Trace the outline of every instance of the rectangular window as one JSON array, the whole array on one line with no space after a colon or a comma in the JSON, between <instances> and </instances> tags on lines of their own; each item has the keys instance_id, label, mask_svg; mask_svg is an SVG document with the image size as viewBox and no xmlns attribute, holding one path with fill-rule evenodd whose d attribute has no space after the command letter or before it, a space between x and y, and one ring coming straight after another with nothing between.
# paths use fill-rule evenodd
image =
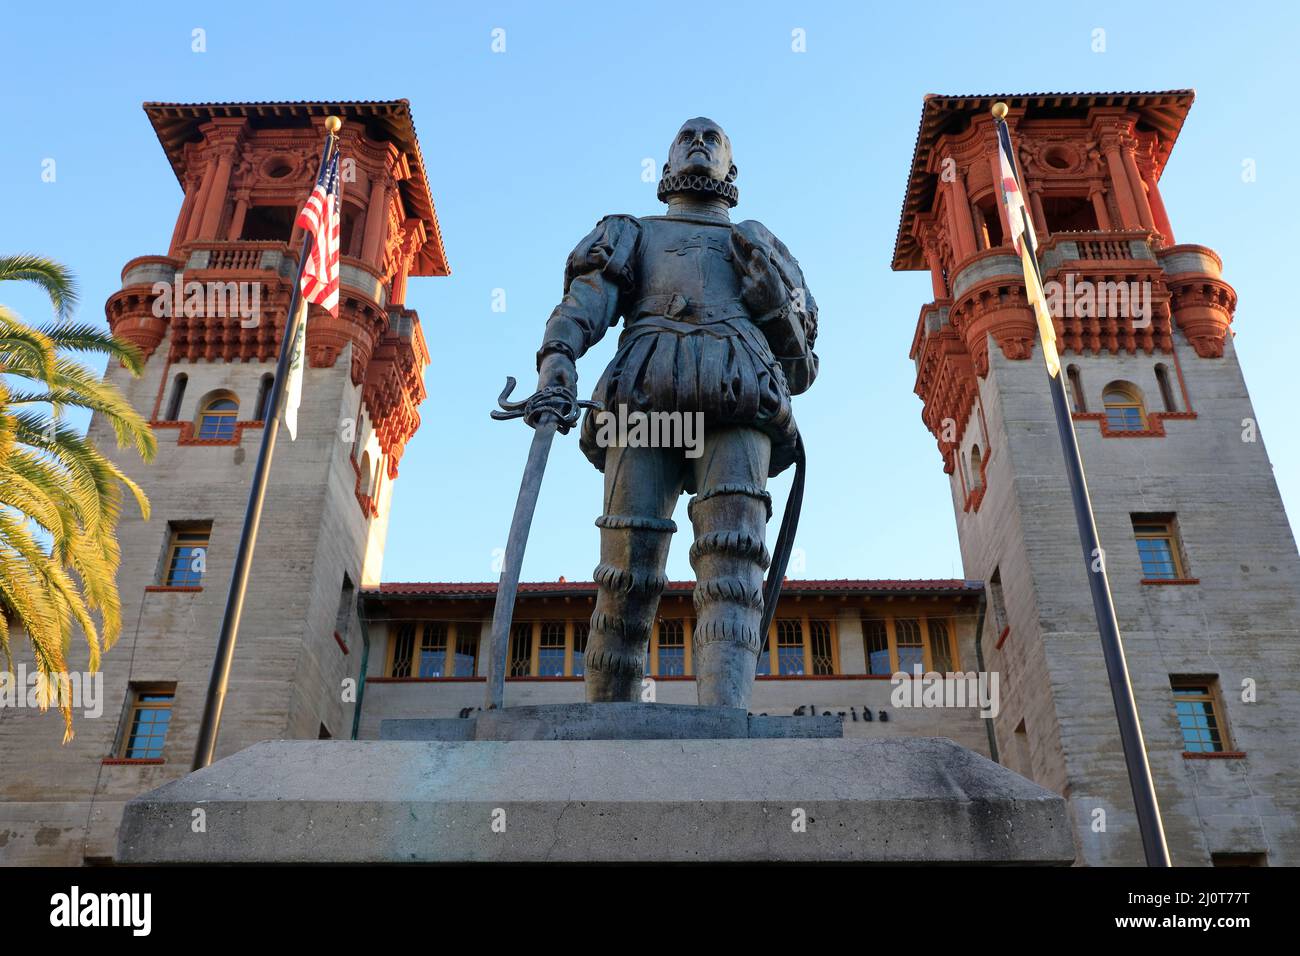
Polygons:
<instances>
[{"instance_id":1,"label":"rectangular window","mask_svg":"<svg viewBox=\"0 0 1300 956\"><path fill-rule=\"evenodd\" d=\"M410 677L414 652L415 628L414 624L407 623L400 626L393 638L393 648L389 676L397 678Z\"/></svg>"},{"instance_id":2,"label":"rectangular window","mask_svg":"<svg viewBox=\"0 0 1300 956\"><path fill-rule=\"evenodd\" d=\"M664 619L659 622L658 649L658 665L656 673L660 676L685 676L685 623L683 619Z\"/></svg>"},{"instance_id":3,"label":"rectangular window","mask_svg":"<svg viewBox=\"0 0 1300 956\"><path fill-rule=\"evenodd\" d=\"M790 675L796 676L805 674L803 622L793 619L777 620L777 640L778 674L785 676Z\"/></svg>"},{"instance_id":4,"label":"rectangular window","mask_svg":"<svg viewBox=\"0 0 1300 956\"><path fill-rule=\"evenodd\" d=\"M511 631L511 639L510 658L508 676L527 676L531 675L532 633L533 627L531 623L526 622L514 624Z\"/></svg>"},{"instance_id":5,"label":"rectangular window","mask_svg":"<svg viewBox=\"0 0 1300 956\"><path fill-rule=\"evenodd\" d=\"M812 671L813 675L829 675L834 673L834 662L832 629L829 621L823 620L810 620L809 624Z\"/></svg>"},{"instance_id":6,"label":"rectangular window","mask_svg":"<svg viewBox=\"0 0 1300 956\"><path fill-rule=\"evenodd\" d=\"M456 625L456 645L453 666L453 676L460 677L469 677L475 675L480 637L479 627L475 624L464 623Z\"/></svg>"},{"instance_id":7,"label":"rectangular window","mask_svg":"<svg viewBox=\"0 0 1300 956\"><path fill-rule=\"evenodd\" d=\"M885 620L873 619L863 619L862 624L868 672L873 675L888 675L892 674L887 625Z\"/></svg>"},{"instance_id":8,"label":"rectangular window","mask_svg":"<svg viewBox=\"0 0 1300 956\"><path fill-rule=\"evenodd\" d=\"M924 650L919 620L899 618L894 620L896 647L899 671L912 675L916 666L924 670Z\"/></svg>"},{"instance_id":9,"label":"rectangular window","mask_svg":"<svg viewBox=\"0 0 1300 956\"><path fill-rule=\"evenodd\" d=\"M211 529L211 522L200 524L171 525L168 549L163 571L163 583L168 586L200 586L206 564L206 554L209 544Z\"/></svg>"},{"instance_id":10,"label":"rectangular window","mask_svg":"<svg viewBox=\"0 0 1300 956\"><path fill-rule=\"evenodd\" d=\"M564 676L566 649L564 621L548 621L541 624L538 654L538 676Z\"/></svg>"},{"instance_id":11,"label":"rectangular window","mask_svg":"<svg viewBox=\"0 0 1300 956\"><path fill-rule=\"evenodd\" d=\"M1217 677L1173 677L1171 681L1175 702L1175 708L1184 745L1184 753L1207 753L1222 752L1229 749L1218 696Z\"/></svg>"},{"instance_id":12,"label":"rectangular window","mask_svg":"<svg viewBox=\"0 0 1300 956\"><path fill-rule=\"evenodd\" d=\"M771 675L771 657L769 645L770 644L769 635L765 634L758 659L756 669L756 676L761 675Z\"/></svg>"},{"instance_id":13,"label":"rectangular window","mask_svg":"<svg viewBox=\"0 0 1300 956\"><path fill-rule=\"evenodd\" d=\"M239 237L241 241L275 241L286 242L290 240L298 210L297 206L252 205L246 210L245 217Z\"/></svg>"},{"instance_id":14,"label":"rectangular window","mask_svg":"<svg viewBox=\"0 0 1300 956\"><path fill-rule=\"evenodd\" d=\"M345 641L350 635L350 628L355 597L355 588L349 575L345 573L343 579L338 610L336 615L335 632Z\"/></svg>"},{"instance_id":15,"label":"rectangular window","mask_svg":"<svg viewBox=\"0 0 1300 956\"><path fill-rule=\"evenodd\" d=\"M1173 516L1163 515L1132 515L1132 522L1144 579L1161 580L1177 580L1184 577L1181 556L1181 548Z\"/></svg>"},{"instance_id":16,"label":"rectangular window","mask_svg":"<svg viewBox=\"0 0 1300 956\"><path fill-rule=\"evenodd\" d=\"M424 625L420 649L418 677L422 678L447 677L448 626L442 622L431 622Z\"/></svg>"},{"instance_id":17,"label":"rectangular window","mask_svg":"<svg viewBox=\"0 0 1300 956\"><path fill-rule=\"evenodd\" d=\"M989 580L989 601L993 614L994 624L999 638L1009 623L1005 603L1002 583L1000 576L1000 569L995 568Z\"/></svg>"},{"instance_id":18,"label":"rectangular window","mask_svg":"<svg viewBox=\"0 0 1300 956\"><path fill-rule=\"evenodd\" d=\"M135 689L133 693L126 734L121 756L130 759L157 759L162 757L172 711L174 692L153 690Z\"/></svg>"},{"instance_id":19,"label":"rectangular window","mask_svg":"<svg viewBox=\"0 0 1300 956\"><path fill-rule=\"evenodd\" d=\"M943 620L927 619L927 625L930 643L932 669L937 673L946 674L954 671L955 666L951 642L947 625Z\"/></svg>"},{"instance_id":20,"label":"rectangular window","mask_svg":"<svg viewBox=\"0 0 1300 956\"><path fill-rule=\"evenodd\" d=\"M583 676L585 672L585 652L589 635L590 625L589 621L578 621L573 623L572 676Z\"/></svg>"}]
</instances>

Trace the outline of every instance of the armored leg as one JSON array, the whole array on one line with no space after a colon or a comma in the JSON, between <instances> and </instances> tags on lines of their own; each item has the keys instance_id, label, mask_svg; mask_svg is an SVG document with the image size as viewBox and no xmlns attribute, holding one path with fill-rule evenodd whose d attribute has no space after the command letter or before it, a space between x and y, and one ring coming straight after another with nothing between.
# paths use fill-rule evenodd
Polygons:
<instances>
[{"instance_id":1,"label":"armored leg","mask_svg":"<svg viewBox=\"0 0 1300 956\"><path fill-rule=\"evenodd\" d=\"M588 702L639 700L648 644L666 578L664 572L672 533L677 528L670 518L682 488L682 452L676 448L607 448L605 475L605 510L595 523L600 528L601 558L593 576L599 588L585 655L585 688Z\"/></svg>"},{"instance_id":2,"label":"armored leg","mask_svg":"<svg viewBox=\"0 0 1300 956\"><path fill-rule=\"evenodd\" d=\"M770 497L765 489L771 448L768 436L753 428L737 427L706 434L702 456L694 462L696 493L688 508L696 537L689 556L697 578L694 595L697 618L693 636L693 667L696 677L699 704L748 708L762 638L758 631L761 623L763 574L770 560L764 544L765 526L771 512Z\"/></svg>"}]
</instances>

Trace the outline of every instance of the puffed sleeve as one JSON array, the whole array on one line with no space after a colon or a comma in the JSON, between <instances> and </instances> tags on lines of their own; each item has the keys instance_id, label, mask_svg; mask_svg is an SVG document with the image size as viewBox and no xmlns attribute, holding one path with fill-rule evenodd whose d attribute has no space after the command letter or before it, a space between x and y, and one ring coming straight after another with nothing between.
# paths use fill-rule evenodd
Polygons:
<instances>
[{"instance_id":1,"label":"puffed sleeve","mask_svg":"<svg viewBox=\"0 0 1300 956\"><path fill-rule=\"evenodd\" d=\"M603 218L571 253L565 266L564 297L548 319L540 355L558 346L571 351L574 358L579 357L600 340L610 326L617 321L619 297L631 288L635 279L633 268L634 254L642 226L634 216L613 215Z\"/></svg>"},{"instance_id":2,"label":"puffed sleeve","mask_svg":"<svg viewBox=\"0 0 1300 956\"><path fill-rule=\"evenodd\" d=\"M814 350L817 334L818 308L798 263L784 243L759 222L748 220L738 224L738 228L752 241L770 250L774 264L781 275L786 291L786 301L769 315L755 318L781 366L792 394L798 394L807 390L815 379L819 368L819 360Z\"/></svg>"}]
</instances>

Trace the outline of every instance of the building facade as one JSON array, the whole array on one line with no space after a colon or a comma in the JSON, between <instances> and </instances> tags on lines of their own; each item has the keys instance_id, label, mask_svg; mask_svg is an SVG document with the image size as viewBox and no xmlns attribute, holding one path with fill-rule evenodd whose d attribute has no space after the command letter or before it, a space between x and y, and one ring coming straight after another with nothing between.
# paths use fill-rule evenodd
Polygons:
<instances>
[{"instance_id":1,"label":"building facade","mask_svg":"<svg viewBox=\"0 0 1300 956\"><path fill-rule=\"evenodd\" d=\"M407 102L365 103L146 104L145 109L184 192L167 253L131 259L105 309L112 331L137 345L148 360L139 379L112 364L105 373L150 422L159 441L158 456L148 467L120 450L103 420L92 420L89 436L147 491L154 515L147 522L125 507L120 525L123 636L103 659L103 715L96 720L77 715L74 741L61 747L46 714L23 708L0 708L0 752L9 771L0 782L0 862L73 863L111 860L123 802L189 771L302 238L293 220L314 185L327 114L342 116L342 285L338 318L311 308L297 440L282 432L274 459L218 747L218 759L261 739L351 736L353 715L340 688L361 676L354 600L361 585L378 582L391 493L404 447L418 427L427 352L417 315L403 305L407 277L448 275L436 216Z\"/></svg>"},{"instance_id":2,"label":"building facade","mask_svg":"<svg viewBox=\"0 0 1300 956\"><path fill-rule=\"evenodd\" d=\"M992 742L973 695L966 698L971 706L942 708L897 705L890 675L920 667L923 673L977 672L979 652L975 640L984 604L980 583L957 580L908 581L787 580L760 659L750 712L777 715L834 713L842 716L846 734L945 736L988 756ZM483 706L495 583L388 583L363 591L362 613L370 638L359 730L361 738L379 738L384 719L423 717L465 717ZM594 582L521 583L509 642L506 693L507 706L583 701L583 655L596 594ZM693 705L697 700L692 661L693 582L669 582L650 639L642 700Z\"/></svg>"},{"instance_id":3,"label":"building facade","mask_svg":"<svg viewBox=\"0 0 1300 956\"><path fill-rule=\"evenodd\" d=\"M1237 298L1213 249L1176 241L1158 184L1193 98L1191 91L1086 95L932 96L925 100L895 252L895 270L929 270L935 298L921 308L912 349L925 424L933 431L950 482L966 576L988 582L990 612L982 635L988 667L1002 674L1003 706L993 726L1007 765L1071 801L1080 862L1097 865L1141 864L1141 848L1033 315L998 196L998 155L990 107L1003 99L1041 246L1040 256L1104 554L1174 864L1235 863L1300 864L1300 771L1296 761L1300 695L1291 676L1300 662L1300 561L1229 331Z\"/></svg>"},{"instance_id":4,"label":"building facade","mask_svg":"<svg viewBox=\"0 0 1300 956\"><path fill-rule=\"evenodd\" d=\"M0 753L17 771L0 779L0 864L111 862L124 801L189 771L301 238L292 220L311 188L326 114L343 116L342 305L338 319L312 310L297 441L279 441L216 756L271 738L379 738L384 719L467 716L483 704L493 583L382 583L380 567L397 464L417 428L428 354L416 314L404 306L407 279L449 273L408 103L147 104L146 112L185 192L167 253L130 260L106 308L110 326L147 355L143 377L106 373L151 421L161 448L149 467L121 453L98 419L89 433L151 496L154 518L121 520L123 637L104 658L102 716L76 719L77 737L60 747L58 720L25 708L0 708ZM1300 693L1286 683L1300 656L1300 563L1228 332L1236 300L1211 249L1176 243L1157 186L1191 99L1191 93L1006 97L1050 280L1070 291L1057 323L1081 445L1175 863L1300 863L1295 745ZM752 704L754 714L841 714L846 734L947 736L1069 798L1080 864L1139 864L1141 851L1031 313L997 199L990 97L927 97L894 258L895 269L929 269L935 298L921 309L912 350L924 423L933 431L952 490L966 579L926 581L788 581L765 646ZM563 581L522 584L508 651L507 704L581 701L582 656L596 585ZM691 582L672 582L665 592L648 655L644 700L693 704ZM996 676L988 718L973 687L961 704L898 696L890 675L914 671ZM1097 291L1126 296L1120 314L1095 314ZM1073 308L1092 289L1095 308Z\"/></svg>"}]
</instances>

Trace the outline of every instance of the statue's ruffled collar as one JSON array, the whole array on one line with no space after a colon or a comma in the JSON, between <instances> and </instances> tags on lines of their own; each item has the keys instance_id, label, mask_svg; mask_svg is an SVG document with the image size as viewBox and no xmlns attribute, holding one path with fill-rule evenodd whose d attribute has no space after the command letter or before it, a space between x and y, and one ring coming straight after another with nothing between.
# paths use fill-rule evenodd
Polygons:
<instances>
[{"instance_id":1,"label":"statue's ruffled collar","mask_svg":"<svg viewBox=\"0 0 1300 956\"><path fill-rule=\"evenodd\" d=\"M733 208L738 204L738 189L733 183L700 175L672 174L663 176L658 185L657 196L660 201L667 202L669 197L674 194L688 193L710 198L720 198Z\"/></svg>"}]
</instances>

